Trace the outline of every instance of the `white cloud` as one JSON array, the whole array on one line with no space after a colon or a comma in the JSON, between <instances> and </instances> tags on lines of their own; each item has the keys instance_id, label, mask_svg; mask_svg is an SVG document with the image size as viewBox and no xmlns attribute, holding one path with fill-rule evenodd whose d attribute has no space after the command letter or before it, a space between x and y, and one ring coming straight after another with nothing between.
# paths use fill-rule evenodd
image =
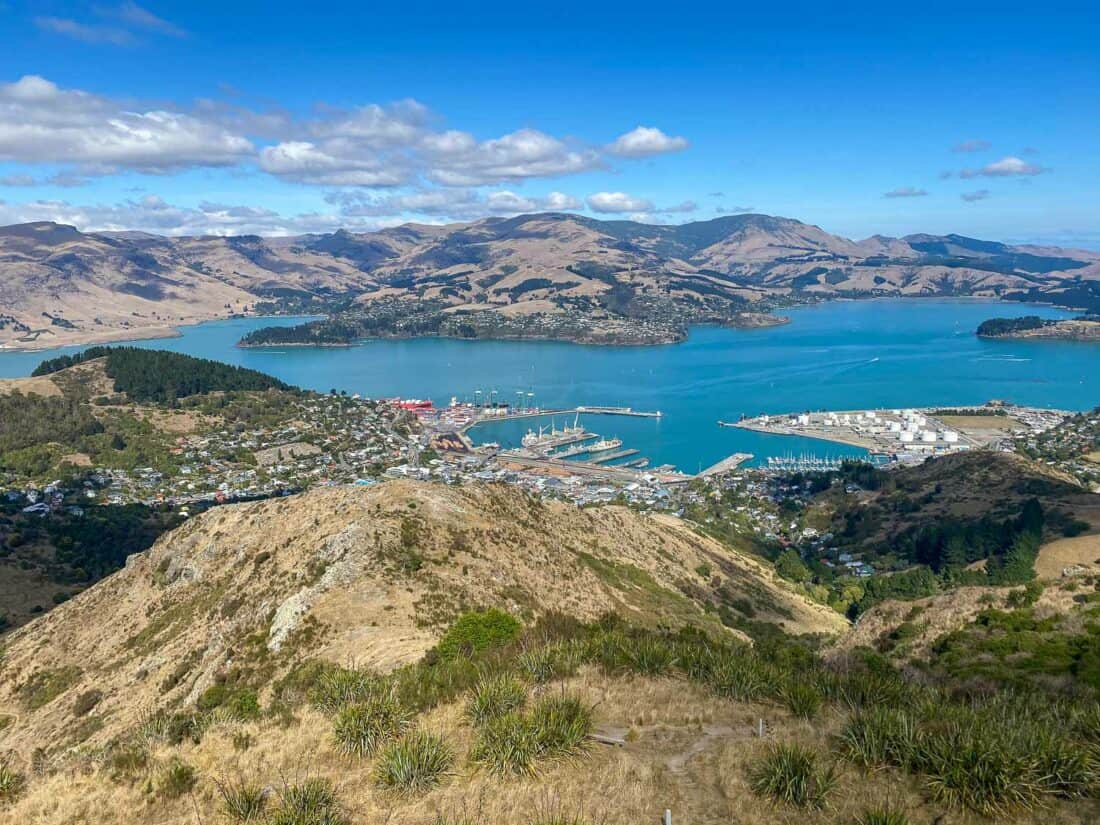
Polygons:
<instances>
[{"instance_id":1,"label":"white cloud","mask_svg":"<svg viewBox=\"0 0 1100 825\"><path fill-rule=\"evenodd\" d=\"M96 12L104 16L113 17L131 26L177 37L182 37L187 35L182 29L133 2L128 0L115 7L97 7Z\"/></svg>"},{"instance_id":2,"label":"white cloud","mask_svg":"<svg viewBox=\"0 0 1100 825\"><path fill-rule=\"evenodd\" d=\"M75 90L66 90L43 78L29 74L14 83L0 85L0 160L27 163L69 163L86 173L108 173L123 168L155 173L188 167L235 165L255 151L250 140L223 128L220 124L181 112L154 109L138 112L110 99Z\"/></svg>"},{"instance_id":3,"label":"white cloud","mask_svg":"<svg viewBox=\"0 0 1100 825\"><path fill-rule=\"evenodd\" d=\"M558 139L534 129L522 129L498 138L477 142L468 134L450 132L443 136L429 136L424 145L429 162L428 177L441 184L467 186L573 174L597 168L603 164L597 153L590 149L575 149Z\"/></svg>"},{"instance_id":4,"label":"white cloud","mask_svg":"<svg viewBox=\"0 0 1100 825\"><path fill-rule=\"evenodd\" d=\"M318 104L310 117L298 117L276 105L259 112L232 101L201 99L188 106L142 104L61 87L42 76L30 75L0 86L0 162L58 166L68 181L126 171L159 174L199 167L251 167L289 182L320 186L377 188L437 186L463 188L498 186L605 169L608 155L597 147L528 127L485 139L462 130L441 128L438 117L415 99L341 109ZM617 153L634 157L682 148L684 141L641 126L616 141ZM101 12L134 26L168 32L171 25L130 2ZM548 208L575 208L568 202Z\"/></svg>"},{"instance_id":5,"label":"white cloud","mask_svg":"<svg viewBox=\"0 0 1100 825\"><path fill-rule=\"evenodd\" d=\"M359 191L342 191L330 193L324 200L339 207L341 215L354 218L396 218L406 215L427 216L431 218L455 221L467 221L489 216L507 216L544 211L571 211L581 208L580 200L560 192L552 192L545 196L524 196L509 190L497 190L484 195L472 189L447 188L398 193L383 197L372 196Z\"/></svg>"},{"instance_id":6,"label":"white cloud","mask_svg":"<svg viewBox=\"0 0 1100 825\"><path fill-rule=\"evenodd\" d=\"M31 175L25 174L14 174L0 177L0 186L15 187L24 187L35 186L38 182L36 178Z\"/></svg>"},{"instance_id":7,"label":"white cloud","mask_svg":"<svg viewBox=\"0 0 1100 825\"><path fill-rule=\"evenodd\" d=\"M289 141L261 150L259 162L260 168L269 173L295 182L335 186L353 186L380 187L397 186L407 181L407 175L396 165L387 165L379 157L362 154L356 158L331 154L313 143L306 141Z\"/></svg>"},{"instance_id":8,"label":"white cloud","mask_svg":"<svg viewBox=\"0 0 1100 825\"><path fill-rule=\"evenodd\" d=\"M350 221L342 216L307 213L294 216L283 216L268 209L205 202L196 208L174 205L153 194L142 198L113 204L80 205L58 200L37 200L20 204L0 203L0 225L36 221L52 221L76 226L83 231L125 231L134 230L175 236L260 234L267 236L295 235L312 232L327 232L343 226L367 231L382 225L382 221Z\"/></svg>"},{"instance_id":9,"label":"white cloud","mask_svg":"<svg viewBox=\"0 0 1100 825\"><path fill-rule=\"evenodd\" d=\"M972 153L986 151L991 148L992 144L989 141L980 139L974 139L961 142L953 147L953 151L960 153Z\"/></svg>"},{"instance_id":10,"label":"white cloud","mask_svg":"<svg viewBox=\"0 0 1100 825\"><path fill-rule=\"evenodd\" d=\"M94 24L83 23L69 18L61 18L49 16L35 17L34 22L40 29L91 44L128 45L134 42L132 34L126 30L112 25Z\"/></svg>"},{"instance_id":11,"label":"white cloud","mask_svg":"<svg viewBox=\"0 0 1100 825\"><path fill-rule=\"evenodd\" d=\"M590 209L599 213L648 213L654 211L654 206L652 202L646 199L629 195L623 192L598 192L590 195L586 198L586 202Z\"/></svg>"},{"instance_id":12,"label":"white cloud","mask_svg":"<svg viewBox=\"0 0 1100 825\"><path fill-rule=\"evenodd\" d=\"M960 177L968 179L980 176L992 177L1033 176L1048 171L1041 167L1027 162L1015 156L1007 156L978 169L965 169L960 172Z\"/></svg>"},{"instance_id":13,"label":"white cloud","mask_svg":"<svg viewBox=\"0 0 1100 825\"><path fill-rule=\"evenodd\" d=\"M689 146L688 142L685 138L669 136L659 129L652 127L639 126L619 137L606 148L612 154L624 157L637 158L684 150Z\"/></svg>"},{"instance_id":14,"label":"white cloud","mask_svg":"<svg viewBox=\"0 0 1100 825\"><path fill-rule=\"evenodd\" d=\"M75 19L50 16L41 16L34 18L34 23L42 30L87 43L123 46L134 44L137 40L134 31L180 37L186 36L186 32L177 26L129 0L113 6L95 5L92 10L103 22L83 22Z\"/></svg>"},{"instance_id":15,"label":"white cloud","mask_svg":"<svg viewBox=\"0 0 1100 825\"><path fill-rule=\"evenodd\" d=\"M290 181L328 185L391 186L422 177L444 186L469 187L573 174L598 168L603 162L595 150L574 146L535 129L523 129L481 142L471 134L459 130L433 131L429 111L416 101L404 101L390 106L365 106L349 112L335 111L304 125L305 137L266 148L261 152L260 165L266 171Z\"/></svg>"},{"instance_id":16,"label":"white cloud","mask_svg":"<svg viewBox=\"0 0 1100 825\"><path fill-rule=\"evenodd\" d=\"M655 211L658 211L664 213L688 213L698 211L698 204L691 200L687 200L678 204L661 208Z\"/></svg>"},{"instance_id":17,"label":"white cloud","mask_svg":"<svg viewBox=\"0 0 1100 825\"><path fill-rule=\"evenodd\" d=\"M989 198L991 196L991 192L986 189L977 190L963 193L959 196L966 202L975 202Z\"/></svg>"},{"instance_id":18,"label":"white cloud","mask_svg":"<svg viewBox=\"0 0 1100 825\"><path fill-rule=\"evenodd\" d=\"M910 198L927 196L928 192L924 189L907 186L897 188L884 193L883 198Z\"/></svg>"}]
</instances>

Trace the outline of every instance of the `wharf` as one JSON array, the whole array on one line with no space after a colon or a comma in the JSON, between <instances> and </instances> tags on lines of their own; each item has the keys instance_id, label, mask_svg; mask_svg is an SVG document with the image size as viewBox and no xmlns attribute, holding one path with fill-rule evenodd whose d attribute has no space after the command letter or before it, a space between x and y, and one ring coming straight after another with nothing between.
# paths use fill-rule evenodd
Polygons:
<instances>
[{"instance_id":1,"label":"wharf","mask_svg":"<svg viewBox=\"0 0 1100 825\"><path fill-rule=\"evenodd\" d=\"M618 459L638 454L639 450L629 448L605 453L601 453L588 460L594 464L605 464Z\"/></svg>"},{"instance_id":2,"label":"wharf","mask_svg":"<svg viewBox=\"0 0 1100 825\"><path fill-rule=\"evenodd\" d=\"M526 446L526 448L535 451L545 451L597 438L598 434L585 431L584 432L544 436L537 441Z\"/></svg>"},{"instance_id":3,"label":"wharf","mask_svg":"<svg viewBox=\"0 0 1100 825\"><path fill-rule=\"evenodd\" d=\"M660 419L664 414L660 411L645 411L635 410L629 407L599 406L578 406L570 408L554 408L525 410L510 412L506 414L478 415L463 426L464 430L479 424L490 423L498 421L543 417L547 416L592 415L601 415L652 418Z\"/></svg>"},{"instance_id":4,"label":"wharf","mask_svg":"<svg viewBox=\"0 0 1100 825\"><path fill-rule=\"evenodd\" d=\"M658 418L664 417L661 411L636 411L629 407L591 406L579 406L573 411L578 413L599 414L639 417Z\"/></svg>"},{"instance_id":5,"label":"wharf","mask_svg":"<svg viewBox=\"0 0 1100 825\"><path fill-rule=\"evenodd\" d=\"M584 454L591 452L590 445L584 445L582 444L559 452L548 454L548 457L561 459Z\"/></svg>"}]
</instances>

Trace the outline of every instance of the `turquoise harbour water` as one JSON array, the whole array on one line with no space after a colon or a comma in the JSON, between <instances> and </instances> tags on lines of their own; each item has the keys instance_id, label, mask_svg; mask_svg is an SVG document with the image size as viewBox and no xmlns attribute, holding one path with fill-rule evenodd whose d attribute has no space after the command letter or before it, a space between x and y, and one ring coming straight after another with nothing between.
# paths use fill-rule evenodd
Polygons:
<instances>
[{"instance_id":1,"label":"turquoise harbour water","mask_svg":"<svg viewBox=\"0 0 1100 825\"><path fill-rule=\"evenodd\" d=\"M656 464L670 463L692 473L734 452L754 453L757 464L770 455L812 453L822 456L859 454L859 450L808 439L765 435L717 426L717 420L736 421L738 416L803 410L971 404L998 398L1029 405L1081 410L1100 405L1100 345L1070 342L984 341L973 335L978 324L989 317L1037 314L1051 319L1073 315L1052 308L990 301L912 299L834 302L790 310L791 324L757 331L696 327L682 344L650 347L598 347L546 342L475 342L441 339L374 341L350 348L239 349L234 344L247 331L273 323L294 324L300 319L238 319L182 328L182 337L134 342L135 346L169 349L261 370L294 384L321 391L336 388L373 397L422 397L446 404L452 396L472 400L475 389L496 389L500 398L514 401L516 391L533 392L538 406L612 405L663 411L663 419L591 416L581 421L606 437L616 436ZM0 377L27 376L41 360L79 347L32 353L0 353ZM520 420L479 427L476 437L514 444L536 420Z\"/></svg>"}]
</instances>

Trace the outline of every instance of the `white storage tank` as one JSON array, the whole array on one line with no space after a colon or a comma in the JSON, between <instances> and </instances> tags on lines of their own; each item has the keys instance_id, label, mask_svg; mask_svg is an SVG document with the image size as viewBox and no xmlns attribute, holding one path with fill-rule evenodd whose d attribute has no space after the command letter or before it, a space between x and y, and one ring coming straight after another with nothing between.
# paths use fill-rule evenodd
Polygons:
<instances>
[{"instance_id":1,"label":"white storage tank","mask_svg":"<svg viewBox=\"0 0 1100 825\"><path fill-rule=\"evenodd\" d=\"M957 443L959 439L959 435L956 431L944 430L941 435L943 441L947 443Z\"/></svg>"},{"instance_id":2,"label":"white storage tank","mask_svg":"<svg viewBox=\"0 0 1100 825\"><path fill-rule=\"evenodd\" d=\"M936 434L934 431L926 430L921 432L921 441L927 443L934 443L936 440Z\"/></svg>"},{"instance_id":3,"label":"white storage tank","mask_svg":"<svg viewBox=\"0 0 1100 825\"><path fill-rule=\"evenodd\" d=\"M901 422L894 421L889 423L889 431L893 433L898 433L902 431L902 426Z\"/></svg>"},{"instance_id":4,"label":"white storage tank","mask_svg":"<svg viewBox=\"0 0 1100 825\"><path fill-rule=\"evenodd\" d=\"M913 432L908 430L900 433L899 436L899 440L904 443L909 443L913 442L915 437Z\"/></svg>"}]
</instances>

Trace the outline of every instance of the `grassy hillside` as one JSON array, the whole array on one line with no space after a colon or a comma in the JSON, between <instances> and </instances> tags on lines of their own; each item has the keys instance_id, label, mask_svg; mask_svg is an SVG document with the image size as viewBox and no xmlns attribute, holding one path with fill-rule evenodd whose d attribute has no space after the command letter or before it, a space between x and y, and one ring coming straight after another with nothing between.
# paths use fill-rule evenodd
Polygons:
<instances>
[{"instance_id":1,"label":"grassy hillside","mask_svg":"<svg viewBox=\"0 0 1100 825\"><path fill-rule=\"evenodd\" d=\"M1099 705L1082 695L1038 701L1011 684L996 691L960 682L946 666L939 681L913 681L872 644L855 644L821 659L814 651L821 638L844 636L847 624L833 611L805 600L764 564L691 531L681 522L613 507L583 510L537 500L505 487L459 488L394 482L367 489L339 488L211 511L167 535L124 569L8 637L0 667L0 750L8 754L0 779L7 821L347 823L369 821L431 825L636 823L659 819L666 807L681 821L716 823L971 821L1086 822L1095 819ZM758 624L737 620L734 604L750 608Z\"/></svg>"}]
</instances>

